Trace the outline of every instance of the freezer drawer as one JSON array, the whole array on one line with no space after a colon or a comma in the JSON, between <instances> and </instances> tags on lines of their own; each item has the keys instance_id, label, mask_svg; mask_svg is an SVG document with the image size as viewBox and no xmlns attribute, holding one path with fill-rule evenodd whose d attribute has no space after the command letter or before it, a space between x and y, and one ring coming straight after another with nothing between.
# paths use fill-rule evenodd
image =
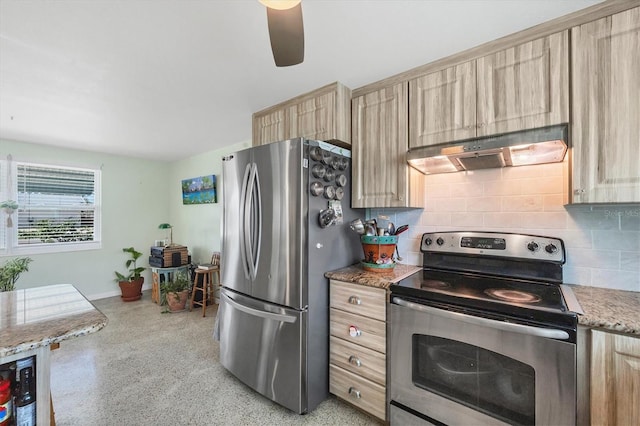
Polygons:
<instances>
[{"instance_id":1,"label":"freezer drawer","mask_svg":"<svg viewBox=\"0 0 640 426\"><path fill-rule=\"evenodd\" d=\"M283 308L232 292L222 288L219 312L220 340L220 362L228 370L246 384L268 398L297 413L307 412L308 408L307 391L303 374L306 370L306 361L303 355L306 350L306 331L307 312Z\"/></svg>"}]
</instances>

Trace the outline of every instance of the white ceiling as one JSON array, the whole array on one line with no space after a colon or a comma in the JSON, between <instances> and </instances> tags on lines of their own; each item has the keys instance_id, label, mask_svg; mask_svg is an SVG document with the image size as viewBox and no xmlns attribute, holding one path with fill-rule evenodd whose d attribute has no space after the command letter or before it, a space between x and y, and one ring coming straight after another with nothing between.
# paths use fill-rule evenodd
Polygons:
<instances>
[{"instance_id":1,"label":"white ceiling","mask_svg":"<svg viewBox=\"0 0 640 426\"><path fill-rule=\"evenodd\" d=\"M305 62L296 66L278 69L274 64L269 43L265 8L256 0L0 0L0 138L163 160L175 160L251 139L251 113L334 81L356 88L599 2L595 0L374 0L302 0L305 36Z\"/></svg>"}]
</instances>

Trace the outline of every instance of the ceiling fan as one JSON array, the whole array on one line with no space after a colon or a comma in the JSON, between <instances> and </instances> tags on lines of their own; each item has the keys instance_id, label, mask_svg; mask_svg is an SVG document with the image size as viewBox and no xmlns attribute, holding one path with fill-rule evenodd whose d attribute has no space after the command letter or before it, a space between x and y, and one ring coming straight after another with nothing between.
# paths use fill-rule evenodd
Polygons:
<instances>
[{"instance_id":1,"label":"ceiling fan","mask_svg":"<svg viewBox=\"0 0 640 426\"><path fill-rule=\"evenodd\" d=\"M301 0L258 0L267 7L267 16L270 41L275 63L277 67L284 67L300 64L304 59L304 37L302 13Z\"/></svg>"}]
</instances>

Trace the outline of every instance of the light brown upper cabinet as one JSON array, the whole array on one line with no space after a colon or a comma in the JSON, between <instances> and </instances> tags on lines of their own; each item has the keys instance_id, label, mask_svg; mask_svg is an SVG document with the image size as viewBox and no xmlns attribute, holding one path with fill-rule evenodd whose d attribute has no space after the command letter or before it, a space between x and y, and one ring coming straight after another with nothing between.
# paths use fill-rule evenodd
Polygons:
<instances>
[{"instance_id":1,"label":"light brown upper cabinet","mask_svg":"<svg viewBox=\"0 0 640 426\"><path fill-rule=\"evenodd\" d=\"M338 142L343 146L350 145L351 132L350 107L351 90L340 83L336 82L253 114L253 146L261 145L281 140L299 137L304 137L310 139Z\"/></svg>"},{"instance_id":2,"label":"light brown upper cabinet","mask_svg":"<svg viewBox=\"0 0 640 426\"><path fill-rule=\"evenodd\" d=\"M569 70L568 31L563 31L460 64L410 80L410 144L411 148L476 137L565 123L569 121L569 91L568 76Z\"/></svg>"},{"instance_id":3,"label":"light brown upper cabinet","mask_svg":"<svg viewBox=\"0 0 640 426\"><path fill-rule=\"evenodd\" d=\"M490 135L569 122L569 68L568 31L563 31L477 59L477 79L478 93L477 108L478 136Z\"/></svg>"},{"instance_id":4,"label":"light brown upper cabinet","mask_svg":"<svg viewBox=\"0 0 640 426\"><path fill-rule=\"evenodd\" d=\"M409 84L410 110L410 148L432 145L450 141L471 138L476 136L476 65L474 60L410 80Z\"/></svg>"},{"instance_id":5,"label":"light brown upper cabinet","mask_svg":"<svg viewBox=\"0 0 640 426\"><path fill-rule=\"evenodd\" d=\"M640 202L640 8L636 8L572 28L572 143L573 147L571 203L611 203Z\"/></svg>"},{"instance_id":6,"label":"light brown upper cabinet","mask_svg":"<svg viewBox=\"0 0 640 426\"><path fill-rule=\"evenodd\" d=\"M357 208L384 207L424 207L424 196L423 175L407 165L406 158L408 147L408 83L400 83L352 99L352 154L353 170L352 207Z\"/></svg>"},{"instance_id":7,"label":"light brown upper cabinet","mask_svg":"<svg viewBox=\"0 0 640 426\"><path fill-rule=\"evenodd\" d=\"M253 145L256 146L286 139L285 134L286 134L285 111L284 109L279 109L268 112L253 114Z\"/></svg>"}]
</instances>

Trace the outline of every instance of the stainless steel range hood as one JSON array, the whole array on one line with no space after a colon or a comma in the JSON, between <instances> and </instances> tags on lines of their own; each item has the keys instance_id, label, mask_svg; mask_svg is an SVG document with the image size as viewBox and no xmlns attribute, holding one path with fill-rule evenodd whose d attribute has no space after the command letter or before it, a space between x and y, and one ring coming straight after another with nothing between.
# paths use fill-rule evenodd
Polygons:
<instances>
[{"instance_id":1,"label":"stainless steel range hood","mask_svg":"<svg viewBox=\"0 0 640 426\"><path fill-rule=\"evenodd\" d=\"M408 153L407 160L410 165L424 174L432 174L481 169L559 162L563 160L567 150L568 142L568 125L564 124L528 130L470 139L443 144L412 149Z\"/></svg>"}]
</instances>

